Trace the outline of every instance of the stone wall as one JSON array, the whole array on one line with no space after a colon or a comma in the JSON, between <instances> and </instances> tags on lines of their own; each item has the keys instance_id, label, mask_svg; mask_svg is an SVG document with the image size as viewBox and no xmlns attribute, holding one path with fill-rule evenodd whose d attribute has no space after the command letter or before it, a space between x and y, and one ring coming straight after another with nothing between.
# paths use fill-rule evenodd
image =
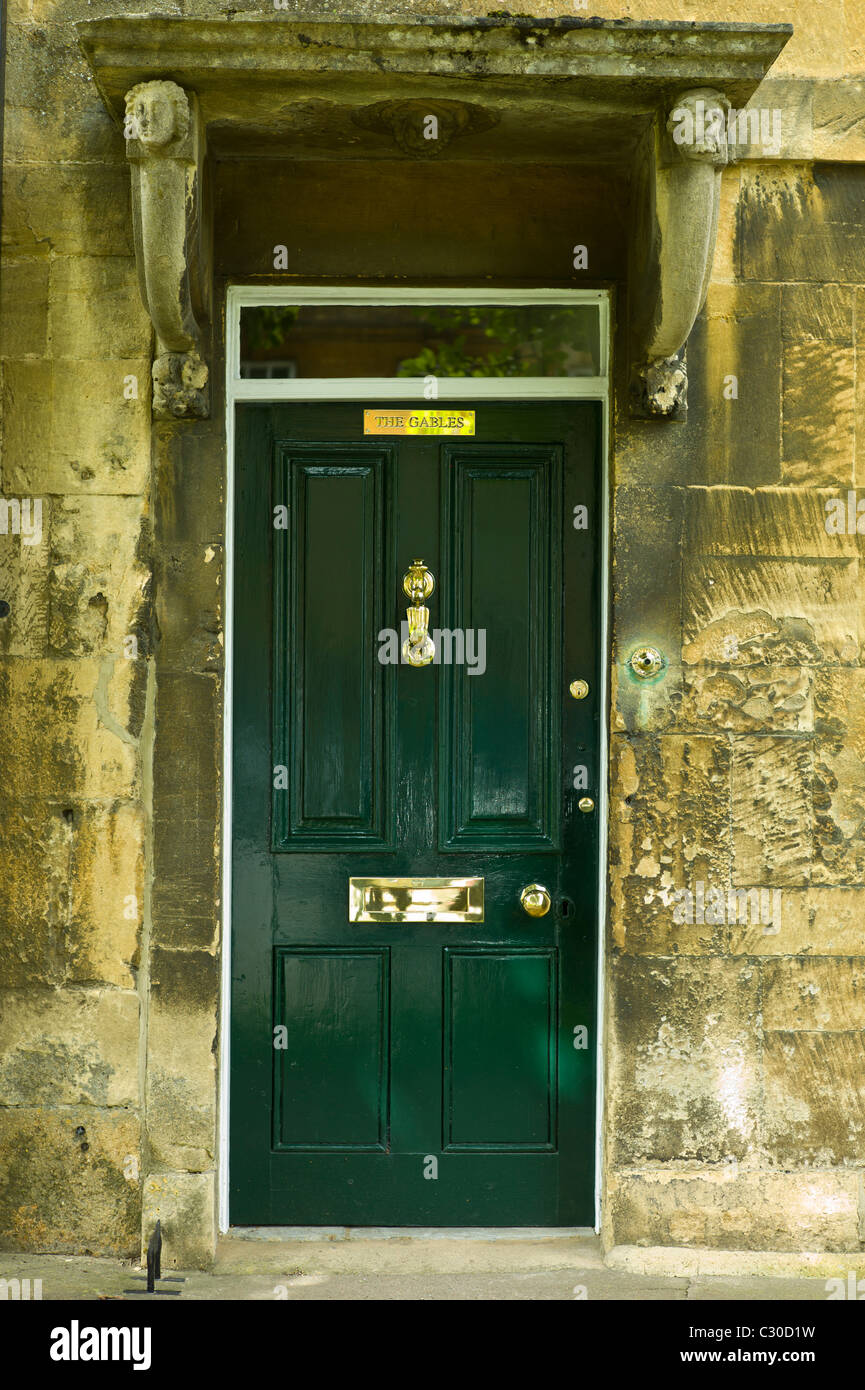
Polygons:
<instances>
[{"instance_id":1,"label":"stone wall","mask_svg":"<svg viewBox=\"0 0 865 1390\"><path fill-rule=\"evenodd\" d=\"M689 345L689 419L669 428L619 420L615 463L614 706L611 756L610 955L606 1235L610 1243L788 1250L859 1250L864 1235L863 1142L865 1135L865 836L865 728L861 535L827 533L827 504L865 481L861 421L865 172L858 164L739 165L725 174L727 217L706 307ZM647 689L624 665L632 647L646 640L663 649L671 663L663 679ZM696 883L720 889L724 898L697 920ZM743 909L727 891L756 888L766 895ZM688 922L683 888L696 894Z\"/></svg>"},{"instance_id":2,"label":"stone wall","mask_svg":"<svg viewBox=\"0 0 865 1390\"><path fill-rule=\"evenodd\" d=\"M783 147L769 159L755 149L725 173L721 231L709 299L689 345L689 416L681 422L636 421L627 414L623 317L614 344L619 368L612 451L614 550L604 1232L607 1243L769 1249L859 1250L863 1234L863 873L865 869L865 689L859 536L827 533L825 502L865 483L862 440L863 366L865 51L862 4L760 3L738 19L792 21L797 29L758 100L783 112ZM123 138L106 113L69 26L96 13L263 14L263 1L13 0L9 7L2 234L2 497L42 500L42 540L0 535L0 709L0 1247L134 1254L158 1214L167 1230L169 1263L206 1263L215 1236L224 453L219 359L225 280L217 282L210 421L153 425L149 408L151 328L138 296ZM311 212L302 249L304 275L460 274L459 249L412 243L410 266L357 266L350 243L325 242ZM674 894L697 886L781 890L780 926L673 921ZM567 235L565 193L524 237L502 240L500 274L544 279L544 239ZM609 18L729 19L726 5L640 4L589 7ZM626 302L621 251L597 209L592 233L620 306ZM249 238L235 245L229 216L217 255L220 276L257 274ZM670 664L655 685L639 685L624 664L636 644L657 644ZM297 218L294 181L289 178L273 210ZM540 15L582 13L562 4L529 7ZM415 14L459 14L457 6L427 5ZM227 169L220 196L241 199ZM388 9L367 2L354 12L380 18Z\"/></svg>"}]
</instances>

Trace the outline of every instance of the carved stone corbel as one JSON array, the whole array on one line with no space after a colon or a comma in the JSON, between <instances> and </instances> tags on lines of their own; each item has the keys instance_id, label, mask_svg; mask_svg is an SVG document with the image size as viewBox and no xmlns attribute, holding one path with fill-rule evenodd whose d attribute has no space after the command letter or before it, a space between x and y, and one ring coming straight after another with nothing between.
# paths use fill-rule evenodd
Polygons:
<instances>
[{"instance_id":1,"label":"carved stone corbel","mask_svg":"<svg viewBox=\"0 0 865 1390\"><path fill-rule=\"evenodd\" d=\"M717 235L722 170L728 161L728 101L722 93L711 89L695 89L684 92L671 108L663 129L657 123L641 159L642 187L635 190L638 203L631 276L634 311L632 315L632 401L635 414L665 418L684 413L687 400L686 342L707 295Z\"/></svg>"},{"instance_id":2,"label":"carved stone corbel","mask_svg":"<svg viewBox=\"0 0 865 1390\"><path fill-rule=\"evenodd\" d=\"M156 333L156 352L152 370L154 415L161 418L206 418L209 410L208 369L200 354L202 318L206 317L208 276L203 262L201 196L204 138L196 98L171 81L150 81L136 85L126 93L126 153L131 165L134 236L140 292Z\"/></svg>"}]
</instances>

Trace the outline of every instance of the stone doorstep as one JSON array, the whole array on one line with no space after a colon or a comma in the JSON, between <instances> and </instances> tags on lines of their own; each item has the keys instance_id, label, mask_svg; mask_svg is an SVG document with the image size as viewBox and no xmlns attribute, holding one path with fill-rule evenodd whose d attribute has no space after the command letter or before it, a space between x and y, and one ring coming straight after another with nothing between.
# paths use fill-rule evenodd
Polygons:
<instances>
[{"instance_id":1,"label":"stone doorstep","mask_svg":"<svg viewBox=\"0 0 865 1390\"><path fill-rule=\"evenodd\" d=\"M331 1241L414 1240L543 1241L574 1238L597 1243L597 1233L590 1228L476 1227L367 1227L319 1226L231 1226L223 1239L235 1239L255 1241Z\"/></svg>"},{"instance_id":2,"label":"stone doorstep","mask_svg":"<svg viewBox=\"0 0 865 1390\"><path fill-rule=\"evenodd\" d=\"M274 1227L233 1230L219 1239L211 1271L214 1275L278 1272L289 1265L330 1273L381 1275L404 1273L525 1273L568 1269L601 1271L604 1267L599 1238L588 1230L519 1228L511 1229L409 1228Z\"/></svg>"},{"instance_id":3,"label":"stone doorstep","mask_svg":"<svg viewBox=\"0 0 865 1390\"><path fill-rule=\"evenodd\" d=\"M589 1230L564 1228L368 1228L328 1227L232 1227L219 1241L211 1270L215 1274L269 1272L285 1267L286 1261L330 1272L384 1275L397 1272L510 1273L564 1269L608 1271L659 1279L817 1279L865 1277L865 1250L838 1252L791 1252L718 1250L665 1247L614 1246L604 1255L599 1237Z\"/></svg>"}]
</instances>

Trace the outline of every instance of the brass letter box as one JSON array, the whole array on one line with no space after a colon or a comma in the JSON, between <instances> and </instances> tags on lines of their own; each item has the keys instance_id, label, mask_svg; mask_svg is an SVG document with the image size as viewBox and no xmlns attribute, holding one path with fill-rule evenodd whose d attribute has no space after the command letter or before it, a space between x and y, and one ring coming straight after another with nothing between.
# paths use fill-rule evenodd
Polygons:
<instances>
[{"instance_id":1,"label":"brass letter box","mask_svg":"<svg viewBox=\"0 0 865 1390\"><path fill-rule=\"evenodd\" d=\"M392 877L358 877L349 879L349 921L389 924L413 922L467 922L482 923L484 919L484 878Z\"/></svg>"}]
</instances>

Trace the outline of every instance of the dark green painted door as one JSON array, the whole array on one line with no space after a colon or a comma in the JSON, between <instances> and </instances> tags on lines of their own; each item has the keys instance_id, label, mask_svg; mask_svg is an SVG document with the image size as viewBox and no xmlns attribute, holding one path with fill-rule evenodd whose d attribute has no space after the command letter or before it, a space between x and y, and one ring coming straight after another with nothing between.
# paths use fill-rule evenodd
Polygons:
<instances>
[{"instance_id":1,"label":"dark green painted door","mask_svg":"<svg viewBox=\"0 0 865 1390\"><path fill-rule=\"evenodd\" d=\"M599 791L600 411L593 403L480 403L474 438L363 438L361 404L240 406L237 419L234 671L231 1217L232 1223L439 1225L593 1224L597 811L581 812L578 801ZM360 876L484 877L483 924L349 922L349 878ZM389 660L407 610L401 576L418 556L434 571L429 627L440 630L439 663L421 668ZM533 882L550 889L552 908L534 919L520 905L521 889ZM590 685L587 699L571 698L568 683L581 677Z\"/></svg>"}]
</instances>

